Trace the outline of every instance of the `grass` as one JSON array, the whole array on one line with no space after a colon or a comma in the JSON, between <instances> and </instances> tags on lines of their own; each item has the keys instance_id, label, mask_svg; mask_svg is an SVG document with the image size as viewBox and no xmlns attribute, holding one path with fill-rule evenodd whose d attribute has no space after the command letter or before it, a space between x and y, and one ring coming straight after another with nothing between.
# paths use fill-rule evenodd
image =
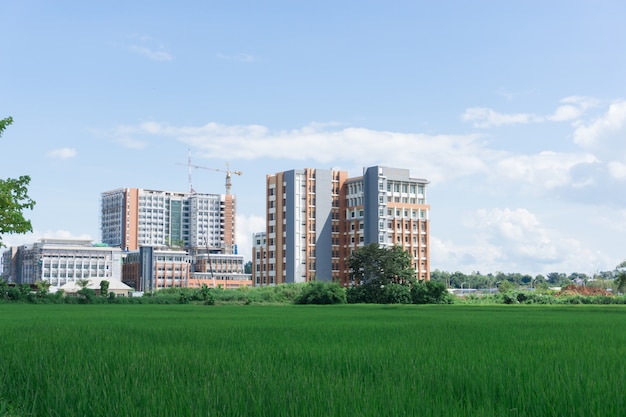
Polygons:
<instances>
[{"instance_id":1,"label":"grass","mask_svg":"<svg viewBox=\"0 0 626 417\"><path fill-rule=\"evenodd\" d=\"M88 305L17 305L0 305L0 352L0 416L27 416L361 416L621 416L626 408L624 359L626 348L625 307L615 306L381 306L374 305L308 306Z\"/></svg>"}]
</instances>

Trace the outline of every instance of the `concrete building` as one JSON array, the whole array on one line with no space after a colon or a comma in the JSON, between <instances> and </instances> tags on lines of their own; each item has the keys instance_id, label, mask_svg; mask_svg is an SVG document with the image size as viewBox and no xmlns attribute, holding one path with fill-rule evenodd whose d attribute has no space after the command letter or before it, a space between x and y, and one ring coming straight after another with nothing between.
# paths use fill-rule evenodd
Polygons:
<instances>
[{"instance_id":1,"label":"concrete building","mask_svg":"<svg viewBox=\"0 0 626 417\"><path fill-rule=\"evenodd\" d=\"M426 202L425 188L429 181L410 177L409 170L375 166L364 169L362 177L351 178L343 171L309 169L280 172L266 177L266 230L264 234L258 233L253 236L253 279L256 285L271 285L294 282L306 282L314 280L332 280L348 285L347 257L357 248L372 243L377 243L383 246L400 246L411 254L417 279L430 280L429 249L429 206Z\"/></svg>"},{"instance_id":2,"label":"concrete building","mask_svg":"<svg viewBox=\"0 0 626 417\"><path fill-rule=\"evenodd\" d=\"M269 276L268 273L269 270L267 264L267 245L266 232L258 232L253 234L252 247L252 280L255 285L271 285L275 284L275 275Z\"/></svg>"},{"instance_id":3,"label":"concrete building","mask_svg":"<svg viewBox=\"0 0 626 417\"><path fill-rule=\"evenodd\" d=\"M243 255L214 253L207 254L207 252L190 255L187 251L143 246L137 250L126 253L122 267L122 281L137 291L150 292L168 288L201 288L203 284L211 288L234 288L253 285L250 274L244 274L244 260Z\"/></svg>"},{"instance_id":4,"label":"concrete building","mask_svg":"<svg viewBox=\"0 0 626 417\"><path fill-rule=\"evenodd\" d=\"M150 292L156 291L160 289L176 287L183 288L187 288L191 272L191 264L192 258L186 251L182 250L159 249L151 246L142 246L137 250L129 251L124 258L122 268L122 281L137 291Z\"/></svg>"},{"instance_id":5,"label":"concrete building","mask_svg":"<svg viewBox=\"0 0 626 417\"><path fill-rule=\"evenodd\" d=\"M102 279L91 279L86 287L87 288L94 290L96 296L106 296L111 293L114 293L116 297L128 297L133 289L120 281L109 281L108 294L101 294L101 285ZM78 296L82 287L75 282L68 282L58 289L63 290L65 296Z\"/></svg>"},{"instance_id":6,"label":"concrete building","mask_svg":"<svg viewBox=\"0 0 626 417\"><path fill-rule=\"evenodd\" d=\"M204 285L210 288L220 288L229 289L250 286L252 286L252 282L251 275L244 272L244 258L242 255L226 254L209 254L205 253L196 255L194 261L194 271L190 278L188 288L200 288Z\"/></svg>"},{"instance_id":7,"label":"concrete building","mask_svg":"<svg viewBox=\"0 0 626 417\"><path fill-rule=\"evenodd\" d=\"M411 255L417 279L430 281L429 241L429 217L430 207L426 202L426 192L427 180L410 177L409 170L404 169L375 166L364 169L363 176L350 179L345 183L347 207L346 219L349 254L358 247L372 243L377 243L384 247L400 246Z\"/></svg>"},{"instance_id":8,"label":"concrete building","mask_svg":"<svg viewBox=\"0 0 626 417\"><path fill-rule=\"evenodd\" d=\"M11 283L16 281L17 267L17 259L18 247L14 246L15 247L10 247L3 251L1 259L2 263L2 268L0 276L3 281Z\"/></svg>"},{"instance_id":9,"label":"concrete building","mask_svg":"<svg viewBox=\"0 0 626 417\"><path fill-rule=\"evenodd\" d=\"M142 246L194 248L207 246L220 253L231 254L237 252L235 241L235 196L228 194L214 194L184 193L133 188L122 188L102 193L101 198L101 233L103 242L130 251L137 250Z\"/></svg>"},{"instance_id":10,"label":"concrete building","mask_svg":"<svg viewBox=\"0 0 626 417\"><path fill-rule=\"evenodd\" d=\"M308 282L316 279L329 280L339 278L340 225L344 211L340 207L340 192L348 174L340 171L328 170L304 169L281 172L266 177L266 228L264 256L266 261L261 265L257 260L257 252L253 253L253 270L263 268L258 275L260 285L270 285L284 283Z\"/></svg>"},{"instance_id":11,"label":"concrete building","mask_svg":"<svg viewBox=\"0 0 626 417\"><path fill-rule=\"evenodd\" d=\"M70 282L75 282L79 280L98 280L121 281L121 261L122 253L119 248L93 244L91 240L73 239L57 239L43 238L36 243L8 249L3 255L3 277L7 277L17 284L33 284L39 281L46 281L50 283L52 288L58 288Z\"/></svg>"}]
</instances>

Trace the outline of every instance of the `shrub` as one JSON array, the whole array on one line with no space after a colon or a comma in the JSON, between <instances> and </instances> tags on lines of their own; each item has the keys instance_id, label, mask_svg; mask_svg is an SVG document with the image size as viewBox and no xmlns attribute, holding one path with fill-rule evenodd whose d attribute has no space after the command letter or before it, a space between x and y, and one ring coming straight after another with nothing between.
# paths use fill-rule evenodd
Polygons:
<instances>
[{"instance_id":1,"label":"shrub","mask_svg":"<svg viewBox=\"0 0 626 417\"><path fill-rule=\"evenodd\" d=\"M411 304L411 288L407 286L399 284L392 283L385 286L378 292L377 303L384 304Z\"/></svg>"},{"instance_id":2,"label":"shrub","mask_svg":"<svg viewBox=\"0 0 626 417\"><path fill-rule=\"evenodd\" d=\"M347 301L346 294L346 290L336 283L332 282L322 282L319 281L306 284L298 296L295 296L294 303L299 304L345 304Z\"/></svg>"},{"instance_id":3,"label":"shrub","mask_svg":"<svg viewBox=\"0 0 626 417\"><path fill-rule=\"evenodd\" d=\"M451 294L449 294L445 285L443 282L425 281L420 281L411 288L411 299L414 304L451 304L453 301Z\"/></svg>"}]
</instances>

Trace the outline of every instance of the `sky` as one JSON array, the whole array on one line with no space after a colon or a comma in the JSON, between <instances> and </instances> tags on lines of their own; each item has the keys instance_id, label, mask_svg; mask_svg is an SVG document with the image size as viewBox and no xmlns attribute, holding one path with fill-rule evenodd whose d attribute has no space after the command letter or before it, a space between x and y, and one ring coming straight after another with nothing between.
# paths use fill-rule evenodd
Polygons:
<instances>
[{"instance_id":1,"label":"sky","mask_svg":"<svg viewBox=\"0 0 626 417\"><path fill-rule=\"evenodd\" d=\"M626 207L626 2L619 0L520 1L280 0L252 1L83 1L3 0L0 21L0 118L12 116L14 121L0 140L0 178L31 176L29 194L38 204L25 214L32 222L33 234L1 236L6 245L29 244L43 237L72 237L100 240L100 193L118 188L129 187L188 192L187 156L198 166L243 171L232 178L232 191L237 197L237 238L241 254L250 259L252 232L264 231L265 175L301 168L338 169L358 177L365 167L379 165L409 169L412 177L428 179L427 201L431 206L431 269L454 272L546 274L552 272L592 274L613 269L625 259ZM192 186L200 193L224 193L224 174L218 171L191 169Z\"/></svg>"}]
</instances>

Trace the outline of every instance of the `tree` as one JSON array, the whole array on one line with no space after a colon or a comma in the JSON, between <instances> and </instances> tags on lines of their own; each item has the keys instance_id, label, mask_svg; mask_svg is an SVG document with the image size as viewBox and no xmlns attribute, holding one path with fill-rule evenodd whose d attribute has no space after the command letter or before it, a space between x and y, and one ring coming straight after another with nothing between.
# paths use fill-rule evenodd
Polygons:
<instances>
[{"instance_id":1,"label":"tree","mask_svg":"<svg viewBox=\"0 0 626 417\"><path fill-rule=\"evenodd\" d=\"M30 177L25 175L16 179L10 178L4 180L0 178L0 247L4 246L1 239L2 235L16 233L26 233L32 231L32 227L31 222L24 217L23 212L26 209L32 209L36 203L28 196L28 191L27 187L30 182ZM14 120L10 117L0 120L0 138L4 131Z\"/></svg>"},{"instance_id":2,"label":"tree","mask_svg":"<svg viewBox=\"0 0 626 417\"><path fill-rule=\"evenodd\" d=\"M81 289L77 291L77 294L81 295L83 300L87 303L91 303L93 300L95 296L95 290L88 288L89 283L91 282L87 279L81 279L76 281L76 283Z\"/></svg>"},{"instance_id":3,"label":"tree","mask_svg":"<svg viewBox=\"0 0 626 417\"><path fill-rule=\"evenodd\" d=\"M348 259L349 275L351 281L355 284L363 284L384 285L394 283L403 284L415 281L415 272L411 267L411 259L408 253L398 246L387 248L381 247L376 243L372 243L355 250Z\"/></svg>"},{"instance_id":4,"label":"tree","mask_svg":"<svg viewBox=\"0 0 626 417\"><path fill-rule=\"evenodd\" d=\"M335 282L330 282L314 281L306 284L299 295L294 300L294 304L346 304L346 290L337 283Z\"/></svg>"},{"instance_id":5,"label":"tree","mask_svg":"<svg viewBox=\"0 0 626 417\"><path fill-rule=\"evenodd\" d=\"M50 282L41 280L35 283L38 289L37 296L41 298L45 298L48 294L50 286L51 286Z\"/></svg>"},{"instance_id":6,"label":"tree","mask_svg":"<svg viewBox=\"0 0 626 417\"><path fill-rule=\"evenodd\" d=\"M109 296L108 295L108 291L110 283L106 280L102 280L100 283L100 296L105 297Z\"/></svg>"},{"instance_id":7,"label":"tree","mask_svg":"<svg viewBox=\"0 0 626 417\"><path fill-rule=\"evenodd\" d=\"M620 293L624 293L626 290L626 261L621 262L617 267L617 271L615 275L615 289Z\"/></svg>"},{"instance_id":8,"label":"tree","mask_svg":"<svg viewBox=\"0 0 626 417\"><path fill-rule=\"evenodd\" d=\"M244 273L247 274L252 274L252 263L251 261L247 261L244 265Z\"/></svg>"},{"instance_id":9,"label":"tree","mask_svg":"<svg viewBox=\"0 0 626 417\"><path fill-rule=\"evenodd\" d=\"M400 247L396 246L390 248L380 247L376 242L355 250L348 259L349 276L353 286L348 290L347 297L349 303L411 303L410 287L416 283L415 271L411 266L411 259L409 254Z\"/></svg>"}]
</instances>

